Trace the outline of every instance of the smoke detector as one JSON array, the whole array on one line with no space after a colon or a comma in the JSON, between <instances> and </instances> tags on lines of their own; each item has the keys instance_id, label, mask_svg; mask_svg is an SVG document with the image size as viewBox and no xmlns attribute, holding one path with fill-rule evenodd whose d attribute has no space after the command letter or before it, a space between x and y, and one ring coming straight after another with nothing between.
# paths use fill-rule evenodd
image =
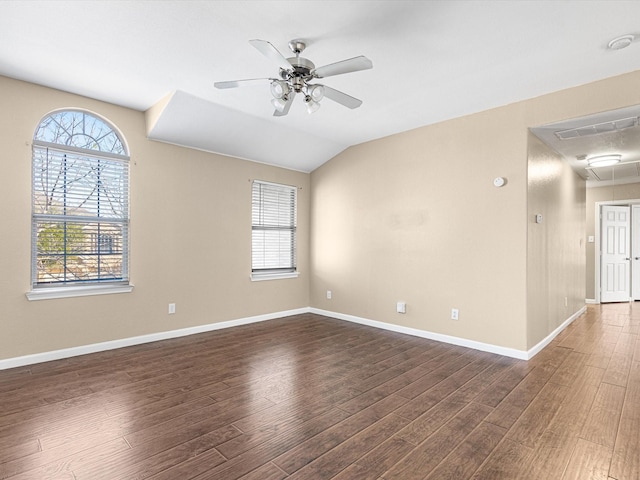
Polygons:
<instances>
[{"instance_id":1,"label":"smoke detector","mask_svg":"<svg viewBox=\"0 0 640 480\"><path fill-rule=\"evenodd\" d=\"M615 38L608 43L607 47L611 50L620 50L625 48L629 46L635 39L634 35L628 34Z\"/></svg>"}]
</instances>

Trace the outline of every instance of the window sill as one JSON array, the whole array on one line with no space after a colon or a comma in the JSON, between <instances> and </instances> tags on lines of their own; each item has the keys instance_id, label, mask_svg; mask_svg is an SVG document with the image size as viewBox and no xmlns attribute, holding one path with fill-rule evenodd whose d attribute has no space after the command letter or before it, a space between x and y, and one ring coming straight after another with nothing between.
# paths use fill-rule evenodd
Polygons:
<instances>
[{"instance_id":1,"label":"window sill","mask_svg":"<svg viewBox=\"0 0 640 480\"><path fill-rule=\"evenodd\" d=\"M299 272L294 272L280 273L258 274L251 274L251 281L255 281L276 280L281 279L296 278L299 276Z\"/></svg>"},{"instance_id":2,"label":"window sill","mask_svg":"<svg viewBox=\"0 0 640 480\"><path fill-rule=\"evenodd\" d=\"M133 290L134 286L130 285L98 285L51 288L34 289L26 293L26 297L30 301L54 299L108 294L129 293Z\"/></svg>"}]
</instances>

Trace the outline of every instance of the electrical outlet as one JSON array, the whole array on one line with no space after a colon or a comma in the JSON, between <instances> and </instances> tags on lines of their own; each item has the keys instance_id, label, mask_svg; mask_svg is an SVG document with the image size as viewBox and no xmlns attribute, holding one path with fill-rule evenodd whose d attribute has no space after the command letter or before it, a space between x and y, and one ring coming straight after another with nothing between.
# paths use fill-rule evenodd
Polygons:
<instances>
[{"instance_id":1,"label":"electrical outlet","mask_svg":"<svg viewBox=\"0 0 640 480\"><path fill-rule=\"evenodd\" d=\"M405 314L406 312L406 302L397 302L397 307L396 309L397 313Z\"/></svg>"},{"instance_id":2,"label":"electrical outlet","mask_svg":"<svg viewBox=\"0 0 640 480\"><path fill-rule=\"evenodd\" d=\"M459 318L459 310L455 308L452 308L451 311L451 319L454 320L458 320Z\"/></svg>"},{"instance_id":3,"label":"electrical outlet","mask_svg":"<svg viewBox=\"0 0 640 480\"><path fill-rule=\"evenodd\" d=\"M326 293L326 298L328 299L332 299L332 292L331 290L327 290Z\"/></svg>"},{"instance_id":4,"label":"electrical outlet","mask_svg":"<svg viewBox=\"0 0 640 480\"><path fill-rule=\"evenodd\" d=\"M176 312L176 304L174 303L169 303L168 308L168 314L175 314Z\"/></svg>"}]
</instances>

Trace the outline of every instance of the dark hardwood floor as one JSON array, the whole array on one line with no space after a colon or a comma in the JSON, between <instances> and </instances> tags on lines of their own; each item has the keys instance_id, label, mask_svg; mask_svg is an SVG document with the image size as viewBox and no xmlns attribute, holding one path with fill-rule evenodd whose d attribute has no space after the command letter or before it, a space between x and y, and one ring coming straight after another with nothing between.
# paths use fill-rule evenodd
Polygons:
<instances>
[{"instance_id":1,"label":"dark hardwood floor","mask_svg":"<svg viewBox=\"0 0 640 480\"><path fill-rule=\"evenodd\" d=\"M587 311L531 361L526 362L308 314L0 372L0 478L13 480L120 479L186 480L371 479L563 479L640 479L640 304L589 306Z\"/></svg>"}]
</instances>

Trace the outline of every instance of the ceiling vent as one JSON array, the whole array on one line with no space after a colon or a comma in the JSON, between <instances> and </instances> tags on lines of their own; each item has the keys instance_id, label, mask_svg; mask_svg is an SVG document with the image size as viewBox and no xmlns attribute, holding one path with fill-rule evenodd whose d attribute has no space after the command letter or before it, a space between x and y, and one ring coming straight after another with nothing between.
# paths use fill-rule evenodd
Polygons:
<instances>
[{"instance_id":1,"label":"ceiling vent","mask_svg":"<svg viewBox=\"0 0 640 480\"><path fill-rule=\"evenodd\" d=\"M567 140L575 138L584 137L614 132L633 127L638 126L638 117L631 117L622 119L574 128L555 132L556 137L561 140Z\"/></svg>"}]
</instances>

